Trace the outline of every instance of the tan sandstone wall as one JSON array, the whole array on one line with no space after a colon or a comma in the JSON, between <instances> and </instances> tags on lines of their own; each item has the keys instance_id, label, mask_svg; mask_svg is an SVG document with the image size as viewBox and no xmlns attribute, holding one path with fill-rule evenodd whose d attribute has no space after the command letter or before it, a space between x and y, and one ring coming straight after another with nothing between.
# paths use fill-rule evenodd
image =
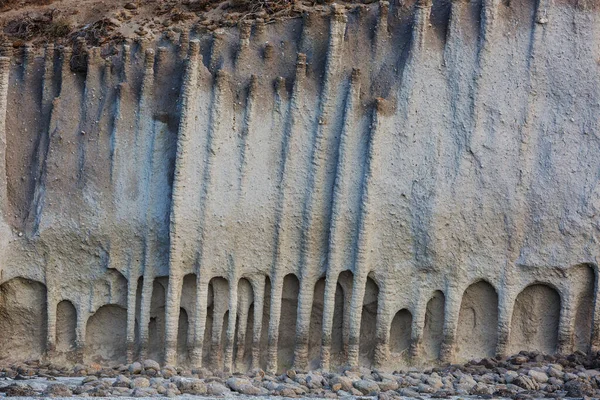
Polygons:
<instances>
[{"instance_id":1,"label":"tan sandstone wall","mask_svg":"<svg viewBox=\"0 0 600 400\"><path fill-rule=\"evenodd\" d=\"M114 47L90 48L81 40L71 47L1 48L0 67L0 331L0 357L11 359L35 357L110 364L151 357L163 363L241 370L259 366L273 372L289 367L331 368L348 363L392 369L409 365L419 366L533 350L548 352L585 351L600 344L600 303L596 301L600 202L600 73L600 13L584 4L542 0L418 1L371 4L351 12L341 7L274 24L246 23L209 34L198 32L171 34L155 42L137 41Z\"/></svg>"}]
</instances>

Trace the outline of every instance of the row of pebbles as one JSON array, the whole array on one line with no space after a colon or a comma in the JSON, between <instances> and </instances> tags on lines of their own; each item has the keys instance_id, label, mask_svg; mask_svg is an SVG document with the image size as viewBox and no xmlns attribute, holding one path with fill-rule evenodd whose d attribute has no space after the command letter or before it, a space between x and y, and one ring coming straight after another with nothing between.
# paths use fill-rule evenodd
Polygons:
<instances>
[{"instance_id":1,"label":"row of pebbles","mask_svg":"<svg viewBox=\"0 0 600 400\"><path fill-rule=\"evenodd\" d=\"M253 370L246 374L226 374L205 369L186 370L167 366L161 367L158 362L149 359L110 369L93 366L76 365L72 367L62 367L55 364L35 361L9 365L0 370L0 396L44 396L57 397L80 396L131 396L135 397L192 395L225 396L236 393L254 396L269 396L339 398L369 396L384 400L404 398L447 398L453 396L476 396L480 398L493 398L500 397L518 399L543 398L600 398L600 352L591 354L576 353L566 356L550 356L532 352L522 352L505 359L489 358L460 365L451 365L423 371L397 371L390 373L362 368L344 368L335 373L330 372L289 370L280 375L270 375L261 370ZM64 379L67 377L80 377L77 379Z\"/></svg>"}]
</instances>

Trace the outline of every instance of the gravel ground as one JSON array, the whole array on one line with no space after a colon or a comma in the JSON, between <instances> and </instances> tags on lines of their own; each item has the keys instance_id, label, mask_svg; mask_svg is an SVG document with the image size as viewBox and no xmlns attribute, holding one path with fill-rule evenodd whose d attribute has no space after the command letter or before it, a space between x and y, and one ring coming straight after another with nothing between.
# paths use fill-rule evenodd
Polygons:
<instances>
[{"instance_id":1,"label":"gravel ground","mask_svg":"<svg viewBox=\"0 0 600 400\"><path fill-rule=\"evenodd\" d=\"M40 396L57 398L90 397L177 397L241 399L258 396L272 398L370 398L380 400L427 398L457 399L462 398L524 399L543 398L600 398L600 354L574 354L567 356L546 356L536 353L523 352L505 359L490 358L459 365L450 365L423 371L414 370L386 372L361 368L344 368L334 373L315 371L306 372L294 370L278 375L270 375L261 370L253 370L246 374L227 374L204 369L187 370L170 367L161 367L156 361L146 360L108 369L97 365L64 367L48 363L34 362L8 365L0 370L0 396L31 398Z\"/></svg>"}]
</instances>

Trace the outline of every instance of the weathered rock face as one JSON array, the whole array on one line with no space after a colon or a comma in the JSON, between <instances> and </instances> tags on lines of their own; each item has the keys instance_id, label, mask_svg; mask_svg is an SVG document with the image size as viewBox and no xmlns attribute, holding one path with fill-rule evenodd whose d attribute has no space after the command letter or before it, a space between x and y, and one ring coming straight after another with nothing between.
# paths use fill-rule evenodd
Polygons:
<instances>
[{"instance_id":1,"label":"weathered rock face","mask_svg":"<svg viewBox=\"0 0 600 400\"><path fill-rule=\"evenodd\" d=\"M248 24L209 35L182 34L178 42L132 43L117 49L88 48L80 41L72 48L4 49L0 69L0 331L0 356L11 358L47 357L109 363L148 357L167 363L240 370L331 367L346 363L388 368L485 357L522 350L559 351L585 350L600 343L597 268L600 203L600 76L598 72L600 24L598 11L561 2L522 0L499 2L491 1L375 4L352 14L334 7L330 16L313 15L272 25Z\"/></svg>"}]
</instances>

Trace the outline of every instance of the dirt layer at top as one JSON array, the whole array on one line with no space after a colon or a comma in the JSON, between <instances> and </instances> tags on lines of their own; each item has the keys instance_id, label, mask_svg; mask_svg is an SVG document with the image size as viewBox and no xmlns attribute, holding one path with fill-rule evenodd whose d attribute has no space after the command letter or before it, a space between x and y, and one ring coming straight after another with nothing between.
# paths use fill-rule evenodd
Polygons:
<instances>
[{"instance_id":1,"label":"dirt layer at top","mask_svg":"<svg viewBox=\"0 0 600 400\"><path fill-rule=\"evenodd\" d=\"M94 0L0 0L0 26L3 42L8 42L17 47L25 44L68 43L79 37L84 37L89 44L96 46L108 43L117 43L127 39L143 38L150 40L156 38L169 31L179 32L183 30L211 31L220 27L237 25L246 21L250 22L259 21L267 23L298 17L307 11L322 12L329 11L328 0L310 1L290 0ZM350 8L360 7L377 0L352 0L336 2L342 6Z\"/></svg>"}]
</instances>

